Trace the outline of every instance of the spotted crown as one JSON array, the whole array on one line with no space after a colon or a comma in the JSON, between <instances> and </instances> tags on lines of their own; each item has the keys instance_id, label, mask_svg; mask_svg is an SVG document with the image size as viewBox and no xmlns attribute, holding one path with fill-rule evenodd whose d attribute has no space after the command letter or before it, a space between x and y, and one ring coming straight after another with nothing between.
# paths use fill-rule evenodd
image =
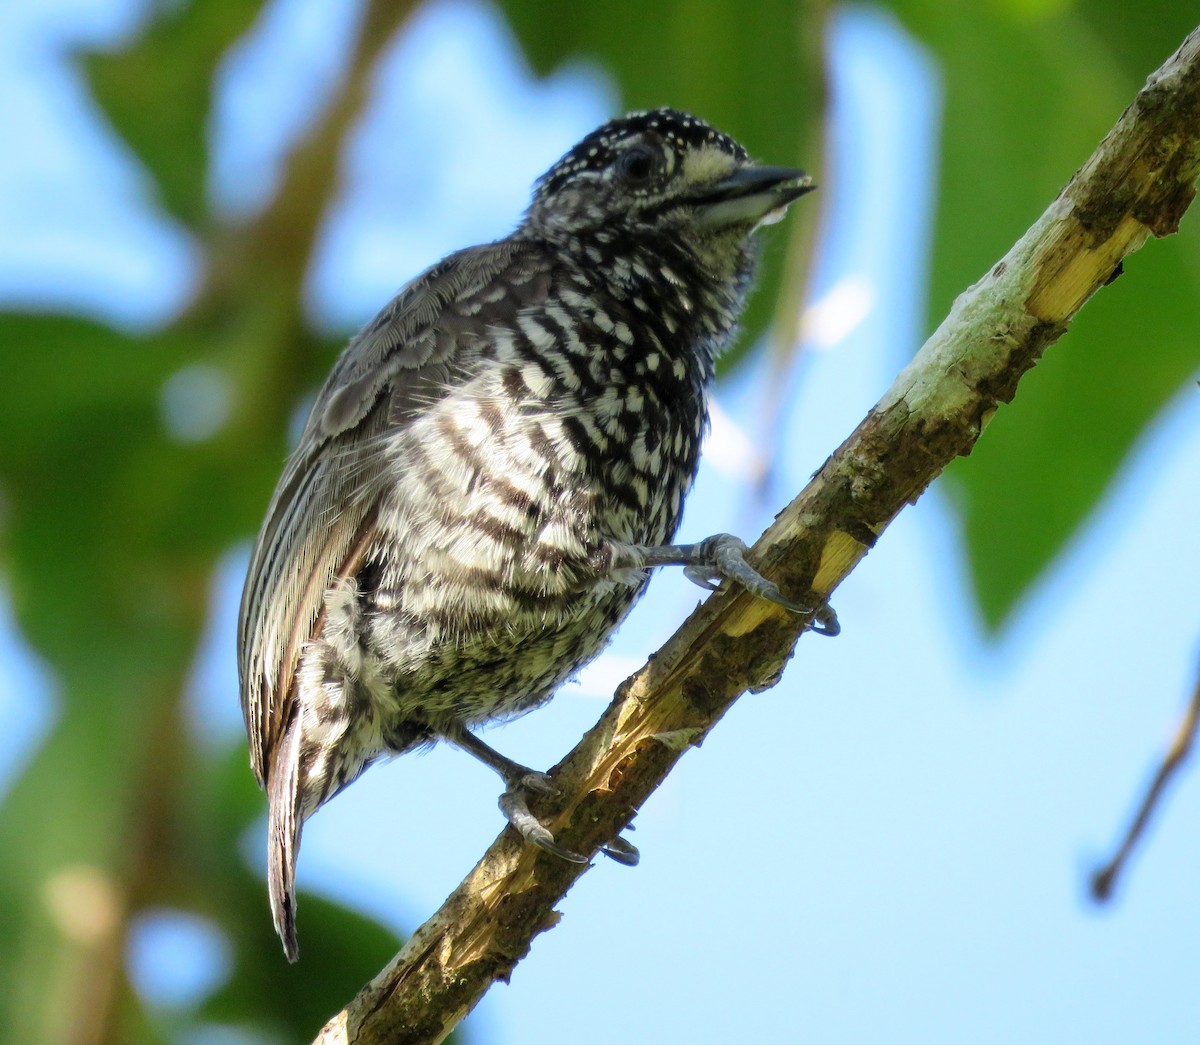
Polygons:
<instances>
[{"instance_id":1,"label":"spotted crown","mask_svg":"<svg viewBox=\"0 0 1200 1045\"><path fill-rule=\"evenodd\" d=\"M719 147L740 162L750 159L745 149L733 139L695 116L669 107L635 113L610 121L588 135L565 155L538 181L535 191L538 195L553 193L564 185L573 176L584 171L600 171L611 165L621 147L631 139L644 134L656 135L677 152L703 145Z\"/></svg>"}]
</instances>

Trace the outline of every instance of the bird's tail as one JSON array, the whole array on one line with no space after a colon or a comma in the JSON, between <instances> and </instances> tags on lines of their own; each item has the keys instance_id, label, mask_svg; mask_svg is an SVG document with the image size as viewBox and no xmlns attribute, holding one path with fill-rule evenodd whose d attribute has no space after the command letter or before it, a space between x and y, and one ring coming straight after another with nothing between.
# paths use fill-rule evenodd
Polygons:
<instances>
[{"instance_id":1,"label":"bird's tail","mask_svg":"<svg viewBox=\"0 0 1200 1045\"><path fill-rule=\"evenodd\" d=\"M268 785L268 886L274 924L289 963L298 961L298 945L296 929L295 871L303 820L300 809L299 766L299 729L289 728L277 750Z\"/></svg>"}]
</instances>

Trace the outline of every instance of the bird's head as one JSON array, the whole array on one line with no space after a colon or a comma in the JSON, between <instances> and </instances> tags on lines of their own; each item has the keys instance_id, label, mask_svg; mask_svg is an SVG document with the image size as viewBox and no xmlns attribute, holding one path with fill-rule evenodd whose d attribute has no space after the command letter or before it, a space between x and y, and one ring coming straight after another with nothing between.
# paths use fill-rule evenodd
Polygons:
<instances>
[{"instance_id":1,"label":"bird's head","mask_svg":"<svg viewBox=\"0 0 1200 1045\"><path fill-rule=\"evenodd\" d=\"M779 219L789 203L816 187L802 170L757 165L737 142L692 115L666 108L629 115L606 123L579 142L538 181L524 227L530 233L560 243L575 239L665 237L688 244L702 256L722 249L731 239L745 241L756 227Z\"/></svg>"}]
</instances>

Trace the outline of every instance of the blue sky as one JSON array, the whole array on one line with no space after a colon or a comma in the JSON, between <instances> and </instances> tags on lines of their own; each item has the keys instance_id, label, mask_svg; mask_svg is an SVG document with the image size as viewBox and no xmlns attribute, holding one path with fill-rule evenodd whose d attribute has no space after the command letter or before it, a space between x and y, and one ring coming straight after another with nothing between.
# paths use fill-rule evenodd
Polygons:
<instances>
[{"instance_id":1,"label":"blue sky","mask_svg":"<svg viewBox=\"0 0 1200 1045\"><path fill-rule=\"evenodd\" d=\"M1200 909L1191 886L1200 851L1195 825L1200 786L1192 775L1175 787L1115 906L1099 913L1086 901L1086 872L1108 852L1177 720L1194 679L1200 562L1162 551L1179 547L1180 520L1200 518L1200 419L1183 394L1145 436L1097 512L997 641L984 637L965 582L957 522L936 489L903 515L834 598L845 630L835 642L805 638L779 687L742 700L699 751L691 751L637 819L643 862L634 872L601 860L563 903L564 920L469 1019L476 1042L560 1043L563 1025L594 1027L586 1041L1186 1042L1199 1039ZM940 88L933 63L888 17L857 6L839 14L832 39L834 142L822 193L831 209L806 330L813 349L792 379L779 433L756 430L768 376L752 367L718 394L723 415L686 514L682 539L730 529L751 539L870 407L920 340ZM521 215L533 177L620 104L601 70L580 65L534 81L495 12L477 3L446 0L427 7L388 55L370 111L353 139L347 187L325 232L309 286L312 314L334 329L364 321L402 282L450 249L502 235ZM49 1L0 9L0 95L11 98L11 147L0 155L0 301L64 305L132 327L162 323L185 299L197 271L193 246L146 201L144 177L100 125L78 79L55 53L54 40L116 40L136 24L138 2ZM494 775L459 752L442 749L375 768L307 825L300 881L410 930L441 902L500 829ZM268 197L283 149L304 123L297 78L319 93L347 41L347 6L330 0L280 0L225 65L214 120L213 196L227 213L240 214ZM605 656L545 709L487 735L503 752L534 766L552 764L597 717L614 685L660 643L701 596L677 571L663 572ZM135 978L161 1006L187 1002L221 977L222 943L202 922L148 919L132 947ZM197 664L193 708L207 743L240 743L232 630L246 551L233 548L214 582L214 623ZM0 782L9 778L53 719L53 683L0 614ZM759 444L785 447L765 506L747 483ZM261 866L261 837L247 838L246 858Z\"/></svg>"}]
</instances>

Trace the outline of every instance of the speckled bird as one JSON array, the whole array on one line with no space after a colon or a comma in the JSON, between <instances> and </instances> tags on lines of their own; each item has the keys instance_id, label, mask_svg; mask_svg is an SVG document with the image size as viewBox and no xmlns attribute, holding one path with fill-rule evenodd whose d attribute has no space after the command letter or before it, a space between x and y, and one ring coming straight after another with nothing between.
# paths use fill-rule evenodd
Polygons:
<instances>
[{"instance_id":1,"label":"speckled bird","mask_svg":"<svg viewBox=\"0 0 1200 1045\"><path fill-rule=\"evenodd\" d=\"M734 337L755 264L753 232L814 187L800 170L756 165L736 141L685 112L662 109L615 119L588 135L539 180L524 219L507 239L453 253L408 284L348 345L323 386L275 492L249 564L239 623L241 697L254 772L268 795L268 879L274 921L289 960L296 960L295 867L303 821L375 761L445 739L495 768L507 783L500 807L526 839L569 860L585 859L557 844L526 806L530 791L554 791L548 778L493 751L470 728L534 709L601 650L645 589L650 567L677 564L706 588L728 579L802 614L814 611L790 601L745 563L743 543L725 534L691 545L671 545L698 463L715 360ZM636 849L618 837L604 850L622 862L636 862ZM816 628L835 631L833 614L818 607Z\"/></svg>"}]
</instances>

